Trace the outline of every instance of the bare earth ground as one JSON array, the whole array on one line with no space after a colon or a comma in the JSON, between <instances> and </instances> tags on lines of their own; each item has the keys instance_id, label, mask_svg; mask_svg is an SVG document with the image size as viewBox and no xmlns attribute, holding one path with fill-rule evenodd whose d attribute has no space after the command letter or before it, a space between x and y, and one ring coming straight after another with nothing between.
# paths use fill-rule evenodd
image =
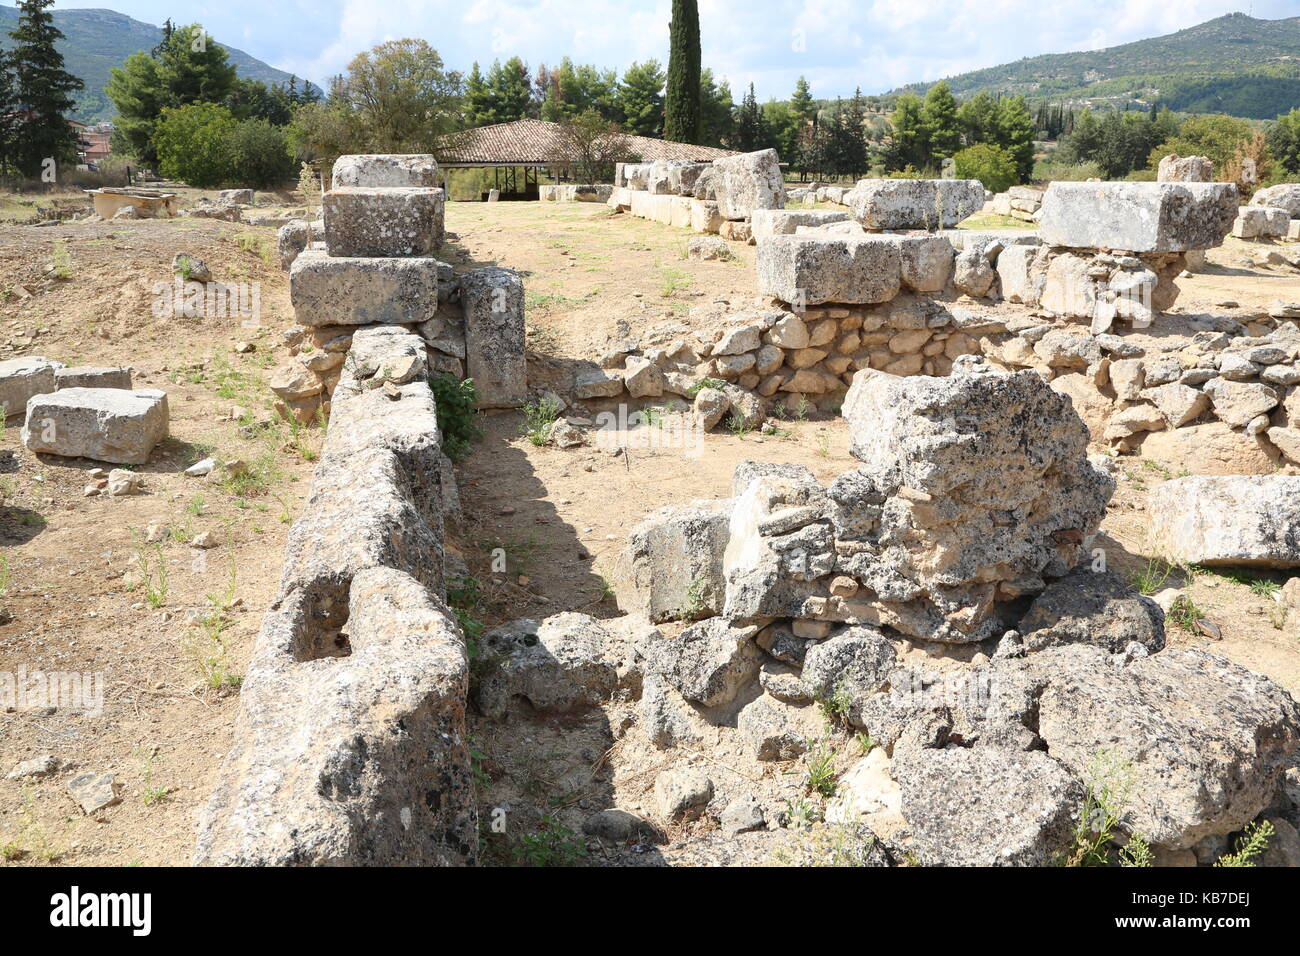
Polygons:
<instances>
[{"instance_id":1,"label":"bare earth ground","mask_svg":"<svg viewBox=\"0 0 1300 956\"><path fill-rule=\"evenodd\" d=\"M283 355L277 332L292 322L285 275L273 266L273 229L199 219L0 227L0 358L37 353L72 364L132 365L138 386L169 391L173 436L141 471L147 488L139 497L82 497L93 462L34 456L21 447L13 418L0 443L0 550L8 567L7 623L0 625L0 670L103 671L108 683L103 716L23 711L0 713L0 777L19 761L52 752L68 769L29 783L0 781L0 863L185 864L191 851L195 811L207 798L236 713L236 685L278 578L285 534L307 491L318 434L279 423L262 380ZM636 448L617 456L595 448L536 447L521 436L519 412L483 416L484 437L458 469L466 519L450 535L479 587L469 613L485 624L573 609L608 618L618 613L605 585L629 528L655 507L691 499L725 497L735 465L746 458L807 464L822 481L854 466L842 420L790 421L779 436L711 434L697 457L675 448ZM452 204L447 227L459 237L448 257L460 263L496 262L526 272L532 375L543 381L551 361L595 357L619 330L683 320L697 303L753 296L753 247L733 245L734 262L690 262L682 256L689 233L584 204ZM652 816L654 773L683 754L649 750L624 733L635 708L617 703L580 719L490 721L471 717L484 807L510 806L513 836L486 838L488 860L554 862L567 840L542 841L541 857L524 852L517 833L541 826L561 835L592 811L616 805ZM1187 585L1193 601L1224 633L1213 648L1300 693L1300 631L1262 585L1201 573ZM226 319L154 318L153 283L171 281L170 258L180 251L206 259L218 280L261 282L261 328ZM1212 272L1183 281L1179 310L1243 316L1275 299L1300 300L1297 273L1240 266L1238 244L1212 254ZM1098 540L1112 566L1128 574L1146 570L1144 494L1171 474L1124 457L1122 481ZM727 842L700 824L668 833L672 843L640 860L593 844L590 862L647 863L767 859L771 849L762 833ZM777 801L802 793L802 763L760 765L718 741L696 755L724 793L749 789ZM64 791L69 777L84 771L112 772L124 786L122 803L87 817ZM250 477L186 479L183 467L209 454L249 462ZM70 256L69 278L46 275L58 243ZM151 521L168 526L167 539L154 547L141 540ZM201 531L214 531L220 546L203 552L186 543ZM1171 624L1170 642L1210 643ZM505 549L507 572L492 570L495 548ZM858 753L840 743L839 770ZM165 586L154 569L161 554L167 568ZM251 354L234 351L240 341L256 344Z\"/></svg>"}]
</instances>

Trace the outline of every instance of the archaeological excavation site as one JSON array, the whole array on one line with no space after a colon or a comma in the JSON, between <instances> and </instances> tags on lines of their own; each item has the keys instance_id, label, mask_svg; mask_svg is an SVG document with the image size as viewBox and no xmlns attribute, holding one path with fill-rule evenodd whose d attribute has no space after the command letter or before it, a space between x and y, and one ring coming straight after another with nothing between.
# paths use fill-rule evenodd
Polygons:
<instances>
[{"instance_id":1,"label":"archaeological excavation site","mask_svg":"<svg viewBox=\"0 0 1300 956\"><path fill-rule=\"evenodd\" d=\"M1300 563L1300 302L1182 308L1183 289L1219 272L1212 259L1251 214L1232 184L1177 177L1150 183L1053 183L1036 201L1037 231L958 229L989 202L979 181L883 179L815 190L829 208L790 208L777 154L769 149L702 162L619 163L612 186L551 192L538 204L485 203L461 222L431 154L346 155L336 160L312 218L285 222L266 268L286 286L289 324L240 332L233 354L265 355L274 411L238 407L221 414L246 437L271 428L310 443L272 548L245 565L248 518L196 533L167 512L203 517L191 489L232 487L256 507L258 463L175 439L175 417L196 399L169 384L240 383L227 358L147 370L72 364L31 354L3 362L0 390L23 450L8 459L58 482L97 461L67 512L141 528L132 558L99 560L91 572L164 632L207 631L201 706L219 713L215 750L188 752L187 815L152 848L159 861L210 866L738 865L1047 866L1103 862L1212 867L1247 835L1267 831L1266 865L1299 863L1300 724L1293 568ZM651 240L676 250L699 289L664 311L637 289L614 311L589 312L560 339L529 317L589 253L575 247L549 267L536 248L479 240L512 205L540 235L577 236L591 225L616 277ZM133 788L174 786L150 752L117 764L147 768L144 783L52 751L15 762L9 781L65 777L88 819L110 820ZM229 590L184 610L162 591L178 550ZM211 296L216 263L178 253L176 271ZM33 627L34 604L12 595L7 628ZM124 678L125 685L177 698L177 684ZM256 208L222 198L232 218ZM232 597L251 576L257 598Z\"/></svg>"},{"instance_id":2,"label":"archaeological excavation site","mask_svg":"<svg viewBox=\"0 0 1300 956\"><path fill-rule=\"evenodd\" d=\"M143 120L124 92L208 57L173 22L100 84L114 122L70 121L81 147L42 187L10 178L5 124L30 118L0 98L0 843L0 874L50 873L71 900L137 868L218 882L245 868L1000 868L1122 869L1134 888L1237 890L1240 871L1300 866L1300 112L1243 124L1228 153L1215 146L1226 116L1137 99L1110 114L1083 104L956 82L838 101L836 88L761 106L746 72L724 134L680 132L678 29L696 4L672 0L674 59L607 76L621 119L571 106L575 84L604 82L593 67L450 69L423 40L386 41L339 68L328 89L245 80L247 53L225 98L162 104ZM1083 151L1089 133L1145 138L1124 170ZM1107 919L1196 902L1125 891L1094 908ZM1058 929L1094 890L1051 886ZM238 175L202 165L275 153L279 168ZM46 0L23 0L18 39L49 15ZM284 124L261 116L257 86L286 100ZM962 124L947 148L936 130L947 96ZM641 82L654 85L655 122L631 109ZM282 872L264 892L323 892ZM859 160L823 158L846 129ZM907 155L910 112L930 151ZM706 68L696 107L727 83ZM1260 22L1236 13L1207 23L1243 31ZM511 76L533 100L507 111Z\"/></svg>"}]
</instances>

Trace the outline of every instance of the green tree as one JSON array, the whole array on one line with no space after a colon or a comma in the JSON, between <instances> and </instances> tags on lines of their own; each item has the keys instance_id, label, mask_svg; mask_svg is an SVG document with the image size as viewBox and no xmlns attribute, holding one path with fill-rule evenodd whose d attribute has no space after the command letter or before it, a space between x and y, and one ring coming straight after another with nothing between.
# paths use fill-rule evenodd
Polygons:
<instances>
[{"instance_id":1,"label":"green tree","mask_svg":"<svg viewBox=\"0 0 1300 956\"><path fill-rule=\"evenodd\" d=\"M474 127L491 124L492 120L492 95L484 78L477 61L475 61L465 83L464 95L467 125Z\"/></svg>"},{"instance_id":2,"label":"green tree","mask_svg":"<svg viewBox=\"0 0 1300 956\"><path fill-rule=\"evenodd\" d=\"M978 179L989 191L1002 192L1021 181L1015 158L1008 150L988 143L978 143L960 151L953 156L956 175L963 179Z\"/></svg>"},{"instance_id":3,"label":"green tree","mask_svg":"<svg viewBox=\"0 0 1300 956\"><path fill-rule=\"evenodd\" d=\"M1279 165L1291 175L1300 174L1300 107L1280 116L1267 133L1267 144L1269 151Z\"/></svg>"},{"instance_id":4,"label":"green tree","mask_svg":"<svg viewBox=\"0 0 1300 956\"><path fill-rule=\"evenodd\" d=\"M270 86L260 81L239 77L224 103L238 120L263 119L277 126L286 126L291 120L294 103L288 90L278 86Z\"/></svg>"},{"instance_id":5,"label":"green tree","mask_svg":"<svg viewBox=\"0 0 1300 956\"><path fill-rule=\"evenodd\" d=\"M790 106L795 116L803 123L808 123L812 121L816 113L816 107L810 92L810 88L806 79L801 75L798 79L790 102Z\"/></svg>"},{"instance_id":6,"label":"green tree","mask_svg":"<svg viewBox=\"0 0 1300 956\"><path fill-rule=\"evenodd\" d=\"M735 108L730 87L726 79L715 80L711 70L704 68L701 73L701 110L700 145L720 147L733 141L735 134Z\"/></svg>"},{"instance_id":7,"label":"green tree","mask_svg":"<svg viewBox=\"0 0 1300 956\"><path fill-rule=\"evenodd\" d=\"M764 105L762 111L764 124L768 132L768 144L776 149L781 160L788 161L797 154L798 146L799 123L789 103L772 100Z\"/></svg>"},{"instance_id":8,"label":"green tree","mask_svg":"<svg viewBox=\"0 0 1300 956\"><path fill-rule=\"evenodd\" d=\"M242 186L265 189L278 186L291 179L295 170L294 158L284 128L263 119L250 119L239 123L226 134L224 148L228 158L230 179Z\"/></svg>"},{"instance_id":9,"label":"green tree","mask_svg":"<svg viewBox=\"0 0 1300 956\"><path fill-rule=\"evenodd\" d=\"M631 133L644 136L658 136L662 131L664 103L663 96L665 74L658 61L652 59L642 62L634 62L625 70L618 92L619 105L624 118L624 126Z\"/></svg>"},{"instance_id":10,"label":"green tree","mask_svg":"<svg viewBox=\"0 0 1300 956\"><path fill-rule=\"evenodd\" d=\"M687 143L697 143L700 129L701 79L701 58L698 7L696 0L673 0L670 27L670 48L665 105L664 137L668 140Z\"/></svg>"},{"instance_id":11,"label":"green tree","mask_svg":"<svg viewBox=\"0 0 1300 956\"><path fill-rule=\"evenodd\" d=\"M446 70L439 54L425 40L408 38L383 43L357 55L349 64L347 74L334 86L333 97L360 128L360 137L366 149L376 152L430 152L440 137L461 127L463 102L461 77L457 72Z\"/></svg>"},{"instance_id":12,"label":"green tree","mask_svg":"<svg viewBox=\"0 0 1300 956\"><path fill-rule=\"evenodd\" d=\"M1034 125L1023 95L1001 99L997 104L995 120L996 135L991 142L1007 151L1014 160L1017 182L1026 182L1032 173L1034 161Z\"/></svg>"},{"instance_id":13,"label":"green tree","mask_svg":"<svg viewBox=\"0 0 1300 956\"><path fill-rule=\"evenodd\" d=\"M930 164L928 132L923 103L915 94L905 93L899 97L890 120L892 131L883 154L884 163L887 169L893 171L901 170L907 167L920 168Z\"/></svg>"},{"instance_id":14,"label":"green tree","mask_svg":"<svg viewBox=\"0 0 1300 956\"><path fill-rule=\"evenodd\" d=\"M607 120L616 122L621 119L617 75L612 71L601 71L590 65L576 65L566 56L557 69L549 73L540 112L543 119L554 121L575 117L589 110L594 110Z\"/></svg>"},{"instance_id":15,"label":"green tree","mask_svg":"<svg viewBox=\"0 0 1300 956\"><path fill-rule=\"evenodd\" d=\"M763 149L768 145L769 136L764 119L763 112L757 102L754 87L751 82L749 89L744 95L740 106L736 112L736 124L734 148L738 151L747 152Z\"/></svg>"},{"instance_id":16,"label":"green tree","mask_svg":"<svg viewBox=\"0 0 1300 956\"><path fill-rule=\"evenodd\" d=\"M1234 156L1239 148L1251 140L1254 130L1248 120L1220 114L1203 114L1189 117L1183 121L1174 134L1151 143L1148 148L1151 161L1158 164L1159 158L1170 153L1176 153L1181 156L1203 155L1211 159L1217 169L1229 162Z\"/></svg>"},{"instance_id":17,"label":"green tree","mask_svg":"<svg viewBox=\"0 0 1300 956\"><path fill-rule=\"evenodd\" d=\"M924 100L923 115L927 151L926 164L930 164L934 159L948 157L961 148L961 126L958 119L958 106L946 81L941 81L930 88Z\"/></svg>"},{"instance_id":18,"label":"green tree","mask_svg":"<svg viewBox=\"0 0 1300 956\"><path fill-rule=\"evenodd\" d=\"M368 148L362 137L362 131L345 105L338 102L323 101L304 104L294 111L293 121L286 132L289 144L297 160L322 162L322 168L329 169L337 157L341 155L363 152Z\"/></svg>"},{"instance_id":19,"label":"green tree","mask_svg":"<svg viewBox=\"0 0 1300 956\"><path fill-rule=\"evenodd\" d=\"M532 89L527 68L518 56L509 59L503 64L494 63L487 77L486 83L490 106L487 112L487 123L511 122L522 118L526 115L532 99Z\"/></svg>"},{"instance_id":20,"label":"green tree","mask_svg":"<svg viewBox=\"0 0 1300 956\"><path fill-rule=\"evenodd\" d=\"M210 188L229 181L232 170L227 144L239 124L225 107L210 103L197 103L184 106L164 109L155 130L155 141L162 175L181 180L196 188Z\"/></svg>"},{"instance_id":21,"label":"green tree","mask_svg":"<svg viewBox=\"0 0 1300 956\"><path fill-rule=\"evenodd\" d=\"M982 92L962 103L958 110L957 117L967 144L996 142L998 137L998 105L988 93Z\"/></svg>"},{"instance_id":22,"label":"green tree","mask_svg":"<svg viewBox=\"0 0 1300 956\"><path fill-rule=\"evenodd\" d=\"M18 121L16 91L9 54L0 49L0 176L10 171L14 157L14 151L16 144L16 134Z\"/></svg>"},{"instance_id":23,"label":"green tree","mask_svg":"<svg viewBox=\"0 0 1300 956\"><path fill-rule=\"evenodd\" d=\"M17 115L13 130L12 160L22 175L34 177L42 173L47 160L53 159L55 163L76 162L78 135L68 121L68 115L76 106L72 95L83 88L83 82L63 69L64 61L55 44L64 36L54 25L52 14L47 10L54 0L20 0L18 25L10 34L13 44L8 60L13 72L13 100Z\"/></svg>"},{"instance_id":24,"label":"green tree","mask_svg":"<svg viewBox=\"0 0 1300 956\"><path fill-rule=\"evenodd\" d=\"M105 91L118 113L114 138L114 151L123 151L151 165L159 161L153 135L162 110L199 102L220 103L234 97L238 108L259 95L248 86L238 87L235 68L229 64L225 49L211 39L200 24L165 30L163 40L150 55L140 51L129 56L121 66L112 69Z\"/></svg>"}]
</instances>

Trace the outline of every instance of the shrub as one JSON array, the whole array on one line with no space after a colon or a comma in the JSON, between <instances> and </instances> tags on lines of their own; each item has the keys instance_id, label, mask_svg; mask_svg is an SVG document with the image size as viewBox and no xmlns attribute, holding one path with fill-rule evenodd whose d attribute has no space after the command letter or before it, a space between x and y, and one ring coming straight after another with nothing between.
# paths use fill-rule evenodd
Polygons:
<instances>
[{"instance_id":1,"label":"shrub","mask_svg":"<svg viewBox=\"0 0 1300 956\"><path fill-rule=\"evenodd\" d=\"M284 130L263 119L250 119L237 124L226 136L226 150L229 162L229 176L231 180L245 186L262 189L278 186L290 179L294 170L294 162Z\"/></svg>"},{"instance_id":2,"label":"shrub","mask_svg":"<svg viewBox=\"0 0 1300 956\"><path fill-rule=\"evenodd\" d=\"M483 436L475 422L477 411L477 394L471 378L459 382L453 375L441 374L428 377L428 382L435 398L437 419L442 436L443 450L451 460L458 461L468 453L472 443Z\"/></svg>"},{"instance_id":3,"label":"shrub","mask_svg":"<svg viewBox=\"0 0 1300 956\"><path fill-rule=\"evenodd\" d=\"M978 179L986 189L999 194L1018 182L1018 177L1015 159L1009 151L1000 147L985 143L979 143L955 153L953 157L957 177L963 179Z\"/></svg>"},{"instance_id":4,"label":"shrub","mask_svg":"<svg viewBox=\"0 0 1300 956\"><path fill-rule=\"evenodd\" d=\"M181 180L196 188L211 188L227 181L231 168L228 147L229 140L239 124L226 108L210 103L196 103L172 109L164 109L155 134L155 140L161 171L164 176Z\"/></svg>"}]
</instances>

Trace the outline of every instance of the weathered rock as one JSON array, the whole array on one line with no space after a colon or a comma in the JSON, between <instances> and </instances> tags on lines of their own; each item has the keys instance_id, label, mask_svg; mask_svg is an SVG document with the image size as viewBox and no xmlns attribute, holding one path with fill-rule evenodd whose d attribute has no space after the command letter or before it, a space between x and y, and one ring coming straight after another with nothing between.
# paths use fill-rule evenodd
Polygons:
<instances>
[{"instance_id":1,"label":"weathered rock","mask_svg":"<svg viewBox=\"0 0 1300 956\"><path fill-rule=\"evenodd\" d=\"M937 292L943 290L953 273L954 261L954 251L951 243L945 236L901 236L896 238L900 248L901 278L905 287L918 292Z\"/></svg>"},{"instance_id":2,"label":"weathered rock","mask_svg":"<svg viewBox=\"0 0 1300 956\"><path fill-rule=\"evenodd\" d=\"M979 211L984 201L984 188L978 180L955 180L864 179L859 181L844 198L855 219L869 230L904 229L923 229L931 231L942 228L950 228Z\"/></svg>"},{"instance_id":3,"label":"weathered rock","mask_svg":"<svg viewBox=\"0 0 1300 956\"><path fill-rule=\"evenodd\" d=\"M721 238L710 236L695 236L688 240L687 247L687 254L690 259L707 261L716 260L727 260L733 258L729 242Z\"/></svg>"},{"instance_id":4,"label":"weathered rock","mask_svg":"<svg viewBox=\"0 0 1300 956\"><path fill-rule=\"evenodd\" d=\"M1067 848L1074 832L1074 818L1084 796L1079 782L1053 758L1041 752L1002 751L989 748L915 749L895 758L894 773L902 792L902 812L911 829L915 851L923 864L934 866L1045 866L1054 864Z\"/></svg>"},{"instance_id":5,"label":"weathered rock","mask_svg":"<svg viewBox=\"0 0 1300 956\"><path fill-rule=\"evenodd\" d=\"M1030 650L1063 644L1082 643L1101 647L1112 653L1121 653L1134 641L1153 653L1165 647L1164 613L1154 600L1134 592L1125 580L1110 571L1094 571L1086 565L1080 565L1070 574L1050 584L1034 601L1018 626L1025 647Z\"/></svg>"},{"instance_id":6,"label":"weathered rock","mask_svg":"<svg viewBox=\"0 0 1300 956\"><path fill-rule=\"evenodd\" d=\"M334 163L332 174L332 188L349 187L439 187L441 183L438 166L435 157L430 154L352 154L338 157Z\"/></svg>"},{"instance_id":7,"label":"weathered rock","mask_svg":"<svg viewBox=\"0 0 1300 956\"><path fill-rule=\"evenodd\" d=\"M56 371L65 367L63 363L36 356L0 361L0 406L5 417L24 414L29 399L34 395L50 393L56 390Z\"/></svg>"},{"instance_id":8,"label":"weathered rock","mask_svg":"<svg viewBox=\"0 0 1300 956\"><path fill-rule=\"evenodd\" d=\"M782 235L767 237L759 241L756 262L759 291L787 302L810 306L830 302L856 304L885 302L893 298L900 289L902 263L899 244L887 238L847 239Z\"/></svg>"},{"instance_id":9,"label":"weathered rock","mask_svg":"<svg viewBox=\"0 0 1300 956\"><path fill-rule=\"evenodd\" d=\"M793 235L800 226L822 226L830 223L846 221L850 218L848 211L822 210L818 209L808 210L766 208L753 210L752 219L752 233L755 239L771 235Z\"/></svg>"},{"instance_id":10,"label":"weathered rock","mask_svg":"<svg viewBox=\"0 0 1300 956\"><path fill-rule=\"evenodd\" d=\"M4 779L13 780L47 776L58 771L62 765L62 760L51 754L46 754L17 763Z\"/></svg>"},{"instance_id":11,"label":"weathered rock","mask_svg":"<svg viewBox=\"0 0 1300 956\"><path fill-rule=\"evenodd\" d=\"M290 268L290 296L298 323L307 326L394 324L419 324L433 317L437 308L439 261L431 257L341 257L328 255L325 251L308 248L298 255Z\"/></svg>"},{"instance_id":12,"label":"weathered rock","mask_svg":"<svg viewBox=\"0 0 1300 956\"><path fill-rule=\"evenodd\" d=\"M122 786L111 773L86 772L77 775L69 780L66 785L67 792L86 814L93 814L110 806L120 803Z\"/></svg>"},{"instance_id":13,"label":"weathered rock","mask_svg":"<svg viewBox=\"0 0 1300 956\"><path fill-rule=\"evenodd\" d=\"M729 220L745 219L758 209L781 209L784 204L784 185L777 153L773 148L726 157L714 161L711 182L722 217Z\"/></svg>"},{"instance_id":14,"label":"weathered rock","mask_svg":"<svg viewBox=\"0 0 1300 956\"><path fill-rule=\"evenodd\" d=\"M1272 475L1277 468L1268 448L1255 438L1233 430L1227 423L1214 421L1146 435L1141 447L1141 457L1163 463L1177 471L1186 470L1199 475Z\"/></svg>"},{"instance_id":15,"label":"weathered rock","mask_svg":"<svg viewBox=\"0 0 1300 956\"><path fill-rule=\"evenodd\" d=\"M479 408L505 408L522 406L527 400L527 368L525 352L525 299L523 282L517 273L508 269L489 267L469 271L459 276L465 329L466 371L474 383Z\"/></svg>"},{"instance_id":16,"label":"weathered rock","mask_svg":"<svg viewBox=\"0 0 1300 956\"><path fill-rule=\"evenodd\" d=\"M155 445L168 436L168 407L166 393L158 390L131 391L114 388L70 388L30 399L22 432L23 443L29 450L69 457L82 457L122 464L145 464Z\"/></svg>"},{"instance_id":17,"label":"weathered rock","mask_svg":"<svg viewBox=\"0 0 1300 956\"><path fill-rule=\"evenodd\" d=\"M706 772L692 768L664 770L656 777L654 785L655 800L662 817L673 823L678 823L695 819L701 815L714 795L714 784Z\"/></svg>"},{"instance_id":18,"label":"weathered rock","mask_svg":"<svg viewBox=\"0 0 1300 956\"><path fill-rule=\"evenodd\" d=\"M807 751L809 740L814 738L820 728L813 707L792 707L767 696L760 696L742 708L737 717L737 730L753 757L761 761L792 760Z\"/></svg>"},{"instance_id":19,"label":"weathered rock","mask_svg":"<svg viewBox=\"0 0 1300 956\"><path fill-rule=\"evenodd\" d=\"M752 627L732 627L725 618L713 617L687 628L674 640L661 639L653 645L648 657L648 667L678 689L686 699L708 706L715 706L731 702L740 689L754 679L761 661L761 652L752 639L759 629Z\"/></svg>"},{"instance_id":20,"label":"weathered rock","mask_svg":"<svg viewBox=\"0 0 1300 956\"><path fill-rule=\"evenodd\" d=\"M1227 183L1205 183L1053 182L1045 192L1040 219L1040 234L1047 245L1064 247L1117 249L1135 253L1172 252L1218 247L1228 233L1236 215L1238 195L1235 185Z\"/></svg>"},{"instance_id":21,"label":"weathered rock","mask_svg":"<svg viewBox=\"0 0 1300 956\"><path fill-rule=\"evenodd\" d=\"M616 664L607 657L607 649L615 643L608 630L588 615L566 611L539 621L521 619L496 628L484 635L483 651L494 663L478 683L478 703L484 714L490 717L500 717L507 713L514 701L523 700L535 711L545 713L565 713L589 709L607 699L617 684Z\"/></svg>"},{"instance_id":22,"label":"weathered rock","mask_svg":"<svg viewBox=\"0 0 1300 956\"><path fill-rule=\"evenodd\" d=\"M806 653L800 678L817 700L829 701L842 693L850 699L850 719L858 718L862 700L880 690L886 683L895 666L896 656L892 646L876 628L858 626L847 628L826 640L811 646Z\"/></svg>"},{"instance_id":23,"label":"weathered rock","mask_svg":"<svg viewBox=\"0 0 1300 956\"><path fill-rule=\"evenodd\" d=\"M299 254L309 247L312 242L324 242L324 223L320 220L309 222L305 220L294 220L278 228L277 234L277 257L282 270L288 271Z\"/></svg>"},{"instance_id":24,"label":"weathered rock","mask_svg":"<svg viewBox=\"0 0 1300 956\"><path fill-rule=\"evenodd\" d=\"M59 368L55 370L55 389L78 388L103 388L132 389L131 371L130 367L111 367L78 366L69 368Z\"/></svg>"},{"instance_id":25,"label":"weathered rock","mask_svg":"<svg viewBox=\"0 0 1300 956\"><path fill-rule=\"evenodd\" d=\"M899 377L868 370L858 372L842 408L852 432L851 453L866 464L837 480L830 493L841 504L835 518L840 544L850 536L845 527L857 522L858 554L840 559L838 570L857 578L870 591L845 602L845 617L872 624L885 624L921 639L960 642L983 640L995 633L994 601L1042 587L1040 574L1060 576L1076 563L1084 540L1095 531L1115 483L1087 459L1088 430L1065 397L1032 372L999 374L972 360L969 373L956 368L949 378Z\"/></svg>"},{"instance_id":26,"label":"weathered rock","mask_svg":"<svg viewBox=\"0 0 1300 956\"><path fill-rule=\"evenodd\" d=\"M1176 153L1164 157L1159 161L1157 181L1162 182L1214 182L1213 161L1203 156L1179 157Z\"/></svg>"},{"instance_id":27,"label":"weathered rock","mask_svg":"<svg viewBox=\"0 0 1300 956\"><path fill-rule=\"evenodd\" d=\"M467 865L477 857L477 824L464 713L469 667L462 634L440 595L444 587L440 472L443 467L433 396L422 376L393 387L397 401L366 385L386 363L425 352L421 338L398 328L380 327L357 331L334 393L330 426L307 500L288 537L279 596L264 619L240 693L240 713L212 798L201 812L194 862L200 865Z\"/></svg>"},{"instance_id":28,"label":"weathered rock","mask_svg":"<svg viewBox=\"0 0 1300 956\"><path fill-rule=\"evenodd\" d=\"M1286 210L1291 218L1300 218L1300 183L1284 183L1258 190L1251 199L1251 203L1255 205L1278 207Z\"/></svg>"},{"instance_id":29,"label":"weathered rock","mask_svg":"<svg viewBox=\"0 0 1300 956\"><path fill-rule=\"evenodd\" d=\"M620 606L625 611L644 615L653 622L701 617L721 612L725 594L725 582L722 560L728 537L731 500L697 501L687 505L670 506L651 513L629 532L626 546L615 567L614 578Z\"/></svg>"},{"instance_id":30,"label":"weathered rock","mask_svg":"<svg viewBox=\"0 0 1300 956\"><path fill-rule=\"evenodd\" d=\"M1300 567L1300 477L1275 475L1267 476L1185 476L1168 481L1152 492L1147 503L1151 526L1151 544L1155 552L1180 563L1199 565L1243 565L1273 567Z\"/></svg>"},{"instance_id":31,"label":"weathered rock","mask_svg":"<svg viewBox=\"0 0 1300 956\"><path fill-rule=\"evenodd\" d=\"M1268 679L1201 649L1175 647L1116 668L1108 655L1090 648L1059 648L1034 655L1038 669L1051 676L1039 700L1038 731L1051 755L1092 786L1110 785L1122 807L1121 828L1154 844L1176 848L1192 846L1207 837L1231 833L1252 819L1272 801L1288 759L1300 746L1300 708L1287 692Z\"/></svg>"},{"instance_id":32,"label":"weathered rock","mask_svg":"<svg viewBox=\"0 0 1300 956\"><path fill-rule=\"evenodd\" d=\"M442 244L443 222L443 192L437 189L380 187L338 187L326 193L322 201L325 241L331 255L338 257L389 257L430 255Z\"/></svg>"}]
</instances>

